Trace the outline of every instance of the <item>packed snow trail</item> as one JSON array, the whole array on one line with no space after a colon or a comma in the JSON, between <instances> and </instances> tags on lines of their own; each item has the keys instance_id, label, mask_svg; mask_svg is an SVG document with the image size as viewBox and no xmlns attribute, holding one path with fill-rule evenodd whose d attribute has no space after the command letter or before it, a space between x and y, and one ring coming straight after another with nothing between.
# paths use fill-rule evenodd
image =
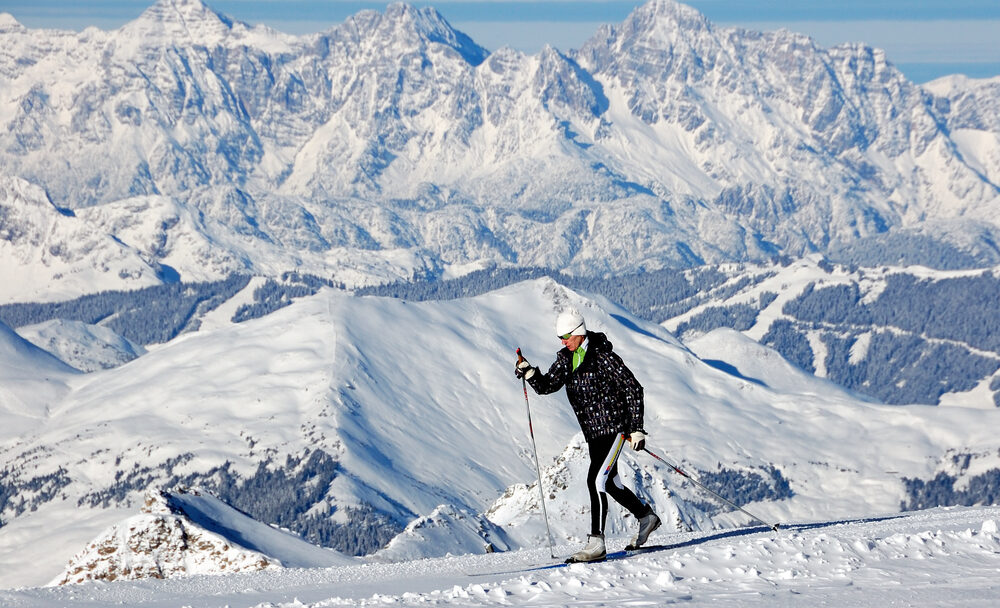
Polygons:
<instances>
[{"instance_id":1,"label":"packed snow trail","mask_svg":"<svg viewBox=\"0 0 1000 608\"><path fill-rule=\"evenodd\" d=\"M681 534L654 534L649 544L672 545L665 549L595 564L571 564L560 568L527 570L536 564L551 563L547 547L506 553L428 559L399 563L368 563L334 568L278 570L241 574L0 591L0 605L16 608L125 605L147 607L216 606L273 608L394 605L513 606L603 606L684 604L723 606L884 605L993 606L1000 595L1000 506L943 509L832 522L791 524L775 533L762 527ZM627 539L611 540L609 549L619 552ZM574 547L565 544L556 550L568 554ZM493 572L469 577L469 572Z\"/></svg>"}]
</instances>

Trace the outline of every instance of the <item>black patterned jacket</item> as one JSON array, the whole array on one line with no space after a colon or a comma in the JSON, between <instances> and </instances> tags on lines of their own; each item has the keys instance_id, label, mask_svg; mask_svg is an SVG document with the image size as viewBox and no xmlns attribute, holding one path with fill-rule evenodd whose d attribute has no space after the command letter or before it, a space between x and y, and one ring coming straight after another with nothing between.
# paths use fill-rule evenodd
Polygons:
<instances>
[{"instance_id":1,"label":"black patterned jacket","mask_svg":"<svg viewBox=\"0 0 1000 608\"><path fill-rule=\"evenodd\" d=\"M634 431L643 429L643 388L619 356L613 352L612 345L604 333L589 332L584 360L576 370L572 370L572 353L565 347L561 349L547 373L543 374L539 370L527 380L537 394L550 394L565 386L569 402L573 408L586 439L618 433L630 434Z\"/></svg>"}]
</instances>

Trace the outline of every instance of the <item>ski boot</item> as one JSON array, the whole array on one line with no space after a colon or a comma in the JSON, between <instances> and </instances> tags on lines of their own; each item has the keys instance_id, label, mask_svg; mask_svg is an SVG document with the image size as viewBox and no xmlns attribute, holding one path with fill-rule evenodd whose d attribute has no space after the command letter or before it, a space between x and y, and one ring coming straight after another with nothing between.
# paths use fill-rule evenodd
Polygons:
<instances>
[{"instance_id":1,"label":"ski boot","mask_svg":"<svg viewBox=\"0 0 1000 608\"><path fill-rule=\"evenodd\" d=\"M588 541L584 548L570 556L565 563L576 563L601 561L606 558L606 552L605 539L603 534L594 535L588 535Z\"/></svg>"},{"instance_id":2,"label":"ski boot","mask_svg":"<svg viewBox=\"0 0 1000 608\"><path fill-rule=\"evenodd\" d=\"M661 524L661 520L650 507L647 514L639 518L639 530L628 545L624 548L627 550L635 550L641 547L647 541L650 534L658 528Z\"/></svg>"}]
</instances>

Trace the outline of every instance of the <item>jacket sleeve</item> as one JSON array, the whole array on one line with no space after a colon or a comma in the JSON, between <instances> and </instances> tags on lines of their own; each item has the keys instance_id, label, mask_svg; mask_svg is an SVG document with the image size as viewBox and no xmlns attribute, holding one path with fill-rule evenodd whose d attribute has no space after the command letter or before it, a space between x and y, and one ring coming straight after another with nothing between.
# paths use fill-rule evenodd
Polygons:
<instances>
[{"instance_id":1,"label":"jacket sleeve","mask_svg":"<svg viewBox=\"0 0 1000 608\"><path fill-rule=\"evenodd\" d=\"M626 434L639 430L643 430L644 408L644 393L643 388L634 375L621 358L615 352L609 352L607 356L608 366L607 373L615 385L619 398L625 409L624 416L627 422Z\"/></svg>"},{"instance_id":2,"label":"jacket sleeve","mask_svg":"<svg viewBox=\"0 0 1000 608\"><path fill-rule=\"evenodd\" d=\"M536 393L541 395L553 393L561 389L565 384L568 379L571 372L569 358L563 357L560 353L549 369L547 373L542 374L540 369L528 379L528 383L532 386Z\"/></svg>"}]
</instances>

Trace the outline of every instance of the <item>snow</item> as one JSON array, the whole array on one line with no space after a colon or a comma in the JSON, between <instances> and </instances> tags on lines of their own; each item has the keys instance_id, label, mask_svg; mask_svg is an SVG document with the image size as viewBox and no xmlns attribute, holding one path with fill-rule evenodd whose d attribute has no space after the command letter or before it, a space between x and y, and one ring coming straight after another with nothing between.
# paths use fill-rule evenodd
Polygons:
<instances>
[{"instance_id":1,"label":"snow","mask_svg":"<svg viewBox=\"0 0 1000 608\"><path fill-rule=\"evenodd\" d=\"M425 556L427 545L455 547L461 548L454 553L462 552L471 554L510 549L512 544L507 540L507 536L501 527L487 521L482 521L475 513L463 512L449 505L441 505L426 517L416 519L407 526L406 530L391 541L388 546L378 551L374 557L374 561L408 561Z\"/></svg>"},{"instance_id":2,"label":"snow","mask_svg":"<svg viewBox=\"0 0 1000 608\"><path fill-rule=\"evenodd\" d=\"M855 394L832 382L805 372L800 368L790 363L773 350L768 348L732 329L720 328L686 342L687 346L705 362L754 383L763 384L776 391L804 395L835 394L860 400L866 400L863 396ZM739 368L734 367L725 361L739 361Z\"/></svg>"},{"instance_id":3,"label":"snow","mask_svg":"<svg viewBox=\"0 0 1000 608\"><path fill-rule=\"evenodd\" d=\"M49 585L77 584L93 580L113 581L241 572L281 567L318 567L349 564L358 560L307 542L298 536L261 523L198 488L179 488L172 491L150 490L146 492L141 512L111 526L73 557L61 573Z\"/></svg>"},{"instance_id":4,"label":"snow","mask_svg":"<svg viewBox=\"0 0 1000 608\"><path fill-rule=\"evenodd\" d=\"M145 348L135 344L106 327L61 319L55 319L41 323L18 328L17 334L79 370L87 372L116 367L145 353Z\"/></svg>"},{"instance_id":5,"label":"snow","mask_svg":"<svg viewBox=\"0 0 1000 608\"><path fill-rule=\"evenodd\" d=\"M546 568L559 562L550 558L548 547L474 556L457 556L384 564L371 563L325 568L269 570L253 573L133 582L100 583L0 591L0 603L10 608L47 608L55 606L132 605L152 608L173 606L287 608L346 606L500 606L504 605L591 606L656 605L672 604L725 606L890 605L993 606L1000 589L1000 536L998 530L1000 507L971 507L790 524L774 533L763 527L695 533L654 533L649 544L664 545L664 549L599 563ZM563 556L576 547L559 544L556 553ZM618 539L608 549L618 552L625 541Z\"/></svg>"},{"instance_id":6,"label":"snow","mask_svg":"<svg viewBox=\"0 0 1000 608\"><path fill-rule=\"evenodd\" d=\"M125 285L135 288L158 283L155 273L136 251L105 232L96 230L75 214L67 215L56 208L43 189L19 178L0 175L0 208L5 224L12 227L9 235L0 240L0 302L13 301L37 302L70 299L81 293L91 293ZM87 259L82 261L77 255L84 251ZM16 291L21 299L11 296Z\"/></svg>"},{"instance_id":7,"label":"snow","mask_svg":"<svg viewBox=\"0 0 1000 608\"><path fill-rule=\"evenodd\" d=\"M351 563L356 560L330 550L321 548L304 541L298 536L279 530L256 521L212 496L195 490L171 495L172 501L193 521L230 539L234 539L254 550L267 555L276 557L284 566L292 568L313 567L323 565Z\"/></svg>"},{"instance_id":8,"label":"snow","mask_svg":"<svg viewBox=\"0 0 1000 608\"><path fill-rule=\"evenodd\" d=\"M756 268L761 275L770 270L774 270L776 274L739 293L738 299L724 302L727 304L759 300L761 294L768 292L776 294L775 300L761 312L755 325L745 334L755 340L761 339L768 331L774 321L783 317L782 309L788 302L797 298L808 285L814 283L824 284L837 280L817 266L817 260L805 258L795 262L788 267ZM721 304L711 297L706 303L696 307L663 323L664 327L671 331L676 331L680 324L700 314L707 308ZM738 275L729 282L738 282Z\"/></svg>"},{"instance_id":9,"label":"snow","mask_svg":"<svg viewBox=\"0 0 1000 608\"><path fill-rule=\"evenodd\" d=\"M36 586L50 581L85 544L135 513L141 494L105 510L79 507L77 502L112 485L118 474L148 467L154 483L231 462L234 473L251 474L259 464L320 449L336 460L339 472L324 500L343 508L367 503L410 524L389 546L360 565L335 572L354 583L330 591L331 572L313 569L209 581L199 576L189 582L86 584L83 591L11 591L0 599L60 602L69 593L125 595L125 603L144 601L202 605L202 594L248 605L368 598L378 591L396 601L455 602L478 593L458 572L513 570L548 553L521 387L512 377L513 353L519 345L530 361L546 366L557 346L551 328L557 309L581 309L591 329L605 331L645 387L650 448L695 474L723 467L747 471L775 466L791 484L793 497L744 505L768 522L834 522L896 511L905 496L901 477L931 479L938 471L959 474L958 487L973 473L997 468L996 409L881 406L796 370L771 351L734 332L712 332L684 346L663 328L637 319L603 299L573 292L543 278L473 298L439 302L414 302L325 291L252 322L226 325L221 317L201 331L183 335L118 368L81 375L56 365L47 380L12 374L4 386L25 396L31 381L56 392L19 421L22 427L0 446L8 484L61 470L70 481L55 499L11 517L0 530L0 586ZM696 504L710 500L664 465L630 452L619 464L626 484L640 480L644 498L653 502L666 523L654 542L710 538L699 545L704 552L728 538L739 555L773 556L772 571L752 563L768 581L823 564L795 563L795 553L815 554L808 536L769 546L762 537L733 535L748 519L740 514L709 514ZM552 529L559 554L570 552L587 530L583 477L586 463L577 425L562 394L529 397ZM682 567L655 553L628 561L672 572L674 590L702 594L701 578L734 588L764 584L757 580L725 583L736 564L701 574L689 550L672 553ZM664 589L658 579L639 577L624 564L608 564L607 589ZM40 351L10 332L4 370L28 370ZM568 578L575 568L555 575L553 603L598 597ZM631 521L614 508L607 523L612 548L631 536ZM938 532L912 514L905 519L917 527L892 530L911 535ZM864 532L858 531L824 560L832 562ZM540 583L505 588L510 594L535 594ZM968 471L955 469L954 456L970 454ZM482 555L487 539L497 548L505 553ZM156 468L185 455L173 469ZM829 570L805 575L826 580ZM238 601L232 594L259 589Z\"/></svg>"},{"instance_id":10,"label":"snow","mask_svg":"<svg viewBox=\"0 0 1000 608\"><path fill-rule=\"evenodd\" d=\"M50 404L59 400L69 391L68 383L76 371L55 357L25 340L0 321L0 360L4 361L0 368L0 419L3 423L0 427L0 448L33 430L47 416Z\"/></svg>"},{"instance_id":11,"label":"snow","mask_svg":"<svg viewBox=\"0 0 1000 608\"><path fill-rule=\"evenodd\" d=\"M994 391L989 387L996 376L986 378L969 391L948 393L942 396L939 401L939 406L950 407L948 406L989 409L992 409L997 407L993 400Z\"/></svg>"},{"instance_id":12,"label":"snow","mask_svg":"<svg viewBox=\"0 0 1000 608\"><path fill-rule=\"evenodd\" d=\"M208 313L201 319L200 330L205 331L218 329L232 324L232 320L238 309L244 305L251 305L254 301L254 292L265 284L267 279L259 276L251 278L246 287L222 304Z\"/></svg>"}]
</instances>

